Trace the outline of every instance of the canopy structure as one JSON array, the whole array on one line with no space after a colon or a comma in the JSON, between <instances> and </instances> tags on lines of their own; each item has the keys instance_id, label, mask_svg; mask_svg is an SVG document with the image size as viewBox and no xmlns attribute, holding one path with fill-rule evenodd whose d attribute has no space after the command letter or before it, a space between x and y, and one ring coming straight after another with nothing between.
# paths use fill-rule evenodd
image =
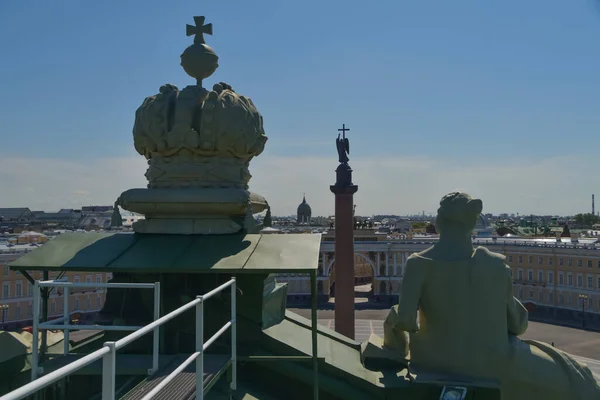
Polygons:
<instances>
[{"instance_id":1,"label":"canopy structure","mask_svg":"<svg viewBox=\"0 0 600 400\"><path fill-rule=\"evenodd\" d=\"M321 236L317 234L274 235L250 234L215 235L186 235L119 233L67 233L59 236L38 249L19 258L9 265L12 270L49 270L166 273L235 273L308 272L317 271Z\"/></svg>"}]
</instances>

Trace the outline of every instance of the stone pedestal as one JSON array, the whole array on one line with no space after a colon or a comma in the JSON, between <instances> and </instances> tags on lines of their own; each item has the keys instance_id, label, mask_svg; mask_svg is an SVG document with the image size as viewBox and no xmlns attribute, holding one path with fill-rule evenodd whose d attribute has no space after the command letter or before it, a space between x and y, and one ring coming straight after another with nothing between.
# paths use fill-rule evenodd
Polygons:
<instances>
[{"instance_id":1,"label":"stone pedestal","mask_svg":"<svg viewBox=\"0 0 600 400\"><path fill-rule=\"evenodd\" d=\"M229 234L241 231L244 226L244 219L250 205L252 214L261 212L267 208L267 203L263 196L238 188L173 188L143 189L129 189L121 194L118 202L124 209L146 215L144 219L133 224L133 230L138 233L197 234Z\"/></svg>"},{"instance_id":2,"label":"stone pedestal","mask_svg":"<svg viewBox=\"0 0 600 400\"><path fill-rule=\"evenodd\" d=\"M352 339L355 337L354 298L354 263L353 196L358 190L358 186L352 184L352 170L347 163L341 163L336 170L337 181L335 185L330 186L330 190L335 194L335 266L334 270L335 288L335 331Z\"/></svg>"}]
</instances>

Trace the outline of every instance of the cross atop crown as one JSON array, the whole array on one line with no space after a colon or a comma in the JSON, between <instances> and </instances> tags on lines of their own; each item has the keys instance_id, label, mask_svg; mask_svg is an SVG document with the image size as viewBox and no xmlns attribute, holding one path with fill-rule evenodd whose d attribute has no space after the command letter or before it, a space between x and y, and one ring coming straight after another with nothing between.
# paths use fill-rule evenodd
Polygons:
<instances>
[{"instance_id":1,"label":"cross atop crown","mask_svg":"<svg viewBox=\"0 0 600 400\"><path fill-rule=\"evenodd\" d=\"M205 17L203 16L197 16L193 17L195 22L195 26L186 24L186 36L190 36L195 35L194 40L194 44L198 43L202 44L206 43L204 39L204 34L213 35L212 27L212 23L204 25Z\"/></svg>"}]
</instances>

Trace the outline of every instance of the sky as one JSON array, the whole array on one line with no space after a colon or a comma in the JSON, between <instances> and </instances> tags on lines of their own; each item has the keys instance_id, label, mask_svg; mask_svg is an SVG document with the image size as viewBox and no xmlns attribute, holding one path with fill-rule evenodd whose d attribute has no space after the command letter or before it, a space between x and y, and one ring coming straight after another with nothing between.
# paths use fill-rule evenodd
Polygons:
<instances>
[{"instance_id":1,"label":"sky","mask_svg":"<svg viewBox=\"0 0 600 400\"><path fill-rule=\"evenodd\" d=\"M204 15L215 31L205 39L219 56L219 69L204 82L207 88L222 80L253 101L263 116L268 141L264 153L250 162L250 189L266 197L275 215L293 215L305 192L314 215L332 215L334 199L328 187L335 182L337 129L343 124L350 128L350 161L359 190L354 198L358 215L434 213L443 194L460 189L484 200L484 212L565 215L591 211L591 194L596 192L600 209L600 141L597 131L600 124L600 0L489 0L401 0L369 2L349 0L258 1L94 1L78 0L30 1L0 0L0 206L50 211L93 204L112 204L123 190L145 186L146 160L134 151L132 132L135 109L166 82L182 88L195 82L180 68L180 54L193 40L185 35L185 24L192 24L194 15Z\"/></svg>"}]
</instances>

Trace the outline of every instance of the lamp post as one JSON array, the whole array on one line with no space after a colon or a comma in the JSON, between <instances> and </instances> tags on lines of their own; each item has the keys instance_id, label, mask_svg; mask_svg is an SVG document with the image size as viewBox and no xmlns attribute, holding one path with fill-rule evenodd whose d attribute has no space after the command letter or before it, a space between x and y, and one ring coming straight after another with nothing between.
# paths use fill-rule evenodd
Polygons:
<instances>
[{"instance_id":1,"label":"lamp post","mask_svg":"<svg viewBox=\"0 0 600 400\"><path fill-rule=\"evenodd\" d=\"M9 307L9 305L7 304L0 304L0 310L2 310L2 330L5 330L5 315Z\"/></svg>"},{"instance_id":2,"label":"lamp post","mask_svg":"<svg viewBox=\"0 0 600 400\"><path fill-rule=\"evenodd\" d=\"M585 302L588 298L588 295L582 294L581 294L578 296L581 301L582 307L582 317L583 315L582 322L582 328L585 328Z\"/></svg>"}]
</instances>

